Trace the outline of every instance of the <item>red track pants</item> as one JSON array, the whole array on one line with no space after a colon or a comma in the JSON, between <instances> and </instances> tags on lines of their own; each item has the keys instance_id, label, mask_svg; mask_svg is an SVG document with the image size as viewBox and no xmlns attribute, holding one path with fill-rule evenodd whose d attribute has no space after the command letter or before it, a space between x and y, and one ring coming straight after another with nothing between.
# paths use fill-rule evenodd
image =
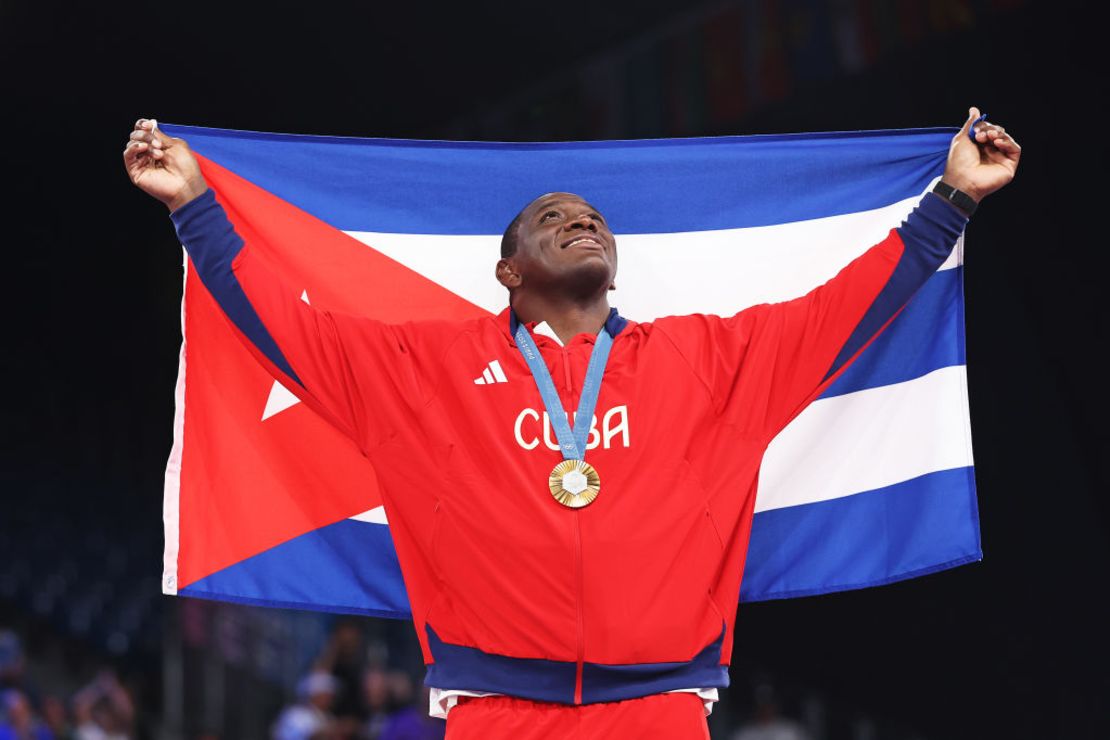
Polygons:
<instances>
[{"instance_id":1,"label":"red track pants","mask_svg":"<svg viewBox=\"0 0 1110 740\"><path fill-rule=\"evenodd\" d=\"M445 740L636 740L709 740L709 735L702 699L693 693L661 694L617 702L576 706L532 701L504 696L480 697L461 697L459 703L448 714Z\"/></svg>"}]
</instances>

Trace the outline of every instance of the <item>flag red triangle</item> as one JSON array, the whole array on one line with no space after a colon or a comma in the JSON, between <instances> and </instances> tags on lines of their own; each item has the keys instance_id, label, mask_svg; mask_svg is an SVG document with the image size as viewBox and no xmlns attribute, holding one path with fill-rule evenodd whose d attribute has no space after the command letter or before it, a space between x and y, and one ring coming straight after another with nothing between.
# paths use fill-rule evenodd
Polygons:
<instances>
[{"instance_id":1,"label":"flag red triangle","mask_svg":"<svg viewBox=\"0 0 1110 740\"><path fill-rule=\"evenodd\" d=\"M374 471L352 442L301 403L263 421L262 415L273 380L251 354L192 269L185 288L185 401L179 500L178 589L300 535L378 506L381 500ZM238 231L298 295L307 290L313 306L397 322L430 318L467 318L489 314L483 309L211 161L199 157L206 178Z\"/></svg>"},{"instance_id":2,"label":"flag red triangle","mask_svg":"<svg viewBox=\"0 0 1110 740\"><path fill-rule=\"evenodd\" d=\"M259 254L264 255L283 279L296 286L298 297L306 289L315 307L372 317L389 322L450 318L462 319L489 315L486 311L420 274L213 162L198 155L205 178L215 190L237 231Z\"/></svg>"}]
</instances>

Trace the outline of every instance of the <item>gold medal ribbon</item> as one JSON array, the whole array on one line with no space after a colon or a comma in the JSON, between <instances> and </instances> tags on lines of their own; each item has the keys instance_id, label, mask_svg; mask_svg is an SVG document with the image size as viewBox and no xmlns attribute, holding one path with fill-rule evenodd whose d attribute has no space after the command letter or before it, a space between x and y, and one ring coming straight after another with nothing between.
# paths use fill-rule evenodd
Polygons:
<instances>
[{"instance_id":1,"label":"gold medal ribbon","mask_svg":"<svg viewBox=\"0 0 1110 740\"><path fill-rule=\"evenodd\" d=\"M570 508L581 508L596 499L600 489L600 480L597 471L584 460L587 439L596 406L602 380L613 340L607 328L603 327L598 334L589 360L573 431L549 372L527 327L516 319L515 313L511 313L511 321L517 325L514 334L516 344L532 374L557 437L564 460L555 467L549 477L549 487L556 501Z\"/></svg>"}]
</instances>

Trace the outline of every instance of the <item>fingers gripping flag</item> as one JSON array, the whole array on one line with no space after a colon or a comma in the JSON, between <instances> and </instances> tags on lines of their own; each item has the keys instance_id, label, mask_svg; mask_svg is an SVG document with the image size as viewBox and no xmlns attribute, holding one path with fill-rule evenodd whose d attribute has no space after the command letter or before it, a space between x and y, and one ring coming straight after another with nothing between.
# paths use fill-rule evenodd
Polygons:
<instances>
[{"instance_id":1,"label":"fingers gripping flag","mask_svg":"<svg viewBox=\"0 0 1110 740\"><path fill-rule=\"evenodd\" d=\"M730 315L749 305L797 297L824 281L900 222L941 173L953 130L937 129L651 141L514 144L424 142L275 135L166 125L165 132L188 139L237 230L259 248L274 271L310 305L397 322L433 318L471 318L504 309L507 293L491 276L501 233L520 207L544 191L576 191L599 207L618 235L622 261L614 304L635 321L696 312ZM764 460L741 599L758 600L817 594L891 582L980 559L965 375L961 239L951 257L852 366L773 441ZM409 616L405 590L372 466L346 437L299 401L255 361L196 275L187 265L182 312L183 340L176 396L175 436L166 474L164 592L247 603L397 617ZM477 384L503 382L501 367L465 368Z\"/></svg>"}]
</instances>

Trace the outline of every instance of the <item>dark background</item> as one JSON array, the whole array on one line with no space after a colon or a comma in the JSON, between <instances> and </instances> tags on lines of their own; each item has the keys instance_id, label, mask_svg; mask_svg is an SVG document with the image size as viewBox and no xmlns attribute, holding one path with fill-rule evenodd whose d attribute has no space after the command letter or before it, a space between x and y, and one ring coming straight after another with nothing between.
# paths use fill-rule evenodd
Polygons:
<instances>
[{"instance_id":1,"label":"dark background","mask_svg":"<svg viewBox=\"0 0 1110 740\"><path fill-rule=\"evenodd\" d=\"M529 4L475 0L443 7L417 3L248 5L136 3L108 6L0 5L3 205L3 454L0 538L62 518L103 528L111 539L143 541L140 569L156 593L160 566L161 476L170 445L179 332L180 252L163 207L129 186L119 155L137 116L195 125L306 133L419 138L570 139L598 135L574 65L657 39L728 3L704 5L570 2ZM1016 182L985 202L969 227L966 284L969 383L985 560L978 564L880 589L741 607L734 663L742 678L764 671L927 737L1085 738L1110 736L1107 708L1110 610L1104 597L1110 554L1107 461L1105 191L1108 138L1094 108L1106 98L1105 49L1110 37L1093 4L1012 2L860 3L766 2L764 22L799 28L798 13L819 24L823 7L880 6L913 18L922 6L957 10L949 27L893 39L868 65L807 75L796 72L757 101L749 96L733 115L666 117L609 123L600 135L623 138L960 125L970 104L982 107L1025 148ZM9 602L3 612L21 620L25 605ZM744 65L739 54L705 69ZM71 544L51 540L55 554Z\"/></svg>"}]
</instances>

